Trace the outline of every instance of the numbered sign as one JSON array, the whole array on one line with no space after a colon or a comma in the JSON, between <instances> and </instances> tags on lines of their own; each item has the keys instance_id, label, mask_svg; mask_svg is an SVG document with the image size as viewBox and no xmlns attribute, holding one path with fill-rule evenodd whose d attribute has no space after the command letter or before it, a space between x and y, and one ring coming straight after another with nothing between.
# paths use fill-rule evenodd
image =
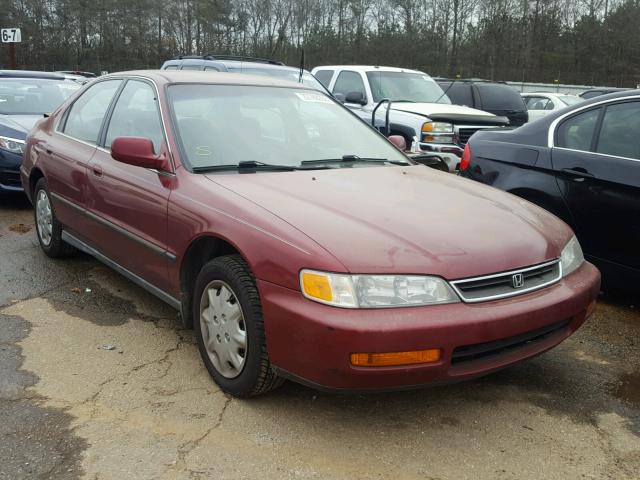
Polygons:
<instances>
[{"instance_id":1,"label":"numbered sign","mask_svg":"<svg viewBox=\"0 0 640 480\"><path fill-rule=\"evenodd\" d=\"M17 43L21 42L21 29L17 28L8 28L6 29L1 29L0 34L1 39L3 43Z\"/></svg>"}]
</instances>

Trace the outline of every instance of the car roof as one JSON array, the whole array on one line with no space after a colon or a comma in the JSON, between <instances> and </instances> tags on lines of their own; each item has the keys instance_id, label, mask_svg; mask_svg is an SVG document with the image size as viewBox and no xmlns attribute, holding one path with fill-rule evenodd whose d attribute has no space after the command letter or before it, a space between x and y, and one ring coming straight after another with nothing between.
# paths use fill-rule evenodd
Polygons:
<instances>
[{"instance_id":1,"label":"car roof","mask_svg":"<svg viewBox=\"0 0 640 480\"><path fill-rule=\"evenodd\" d=\"M159 84L173 84L188 83L211 84L257 86L263 86L284 87L297 89L310 90L317 92L319 90L307 85L265 76L225 72L185 70L138 70L113 73L102 77L100 79L123 77L141 77L150 79Z\"/></svg>"},{"instance_id":2,"label":"car roof","mask_svg":"<svg viewBox=\"0 0 640 480\"><path fill-rule=\"evenodd\" d=\"M467 83L476 83L497 84L510 86L506 82L502 81L497 81L477 78L455 79L448 78L444 77L437 77L433 78L438 82L444 82Z\"/></svg>"},{"instance_id":3,"label":"car roof","mask_svg":"<svg viewBox=\"0 0 640 480\"><path fill-rule=\"evenodd\" d=\"M417 73L423 75L428 75L421 71L404 68L393 67L383 66L361 65L323 65L315 68L312 70L350 70L362 73L366 73L372 71L397 72L413 73Z\"/></svg>"},{"instance_id":4,"label":"car roof","mask_svg":"<svg viewBox=\"0 0 640 480\"><path fill-rule=\"evenodd\" d=\"M61 80L65 80L65 76L61 74L49 72L34 71L22 70L0 70L0 78L30 78L32 79L36 78L40 79Z\"/></svg>"}]
</instances>

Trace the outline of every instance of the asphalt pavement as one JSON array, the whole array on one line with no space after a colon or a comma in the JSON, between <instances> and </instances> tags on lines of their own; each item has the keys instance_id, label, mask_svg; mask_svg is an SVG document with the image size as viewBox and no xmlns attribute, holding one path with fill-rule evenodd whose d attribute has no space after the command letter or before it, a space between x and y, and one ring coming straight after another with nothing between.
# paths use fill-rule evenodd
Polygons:
<instances>
[{"instance_id":1,"label":"asphalt pavement","mask_svg":"<svg viewBox=\"0 0 640 480\"><path fill-rule=\"evenodd\" d=\"M258 479L493 479L640 479L640 306L602 296L593 316L577 333L554 350L532 360L475 381L407 392L365 395L330 395L291 383L266 396L250 400L237 400L224 395L211 381L201 363L192 332L180 328L175 312L113 271L84 255L61 261L50 260L38 250L30 205L20 197L0 197L0 479Z\"/></svg>"}]
</instances>

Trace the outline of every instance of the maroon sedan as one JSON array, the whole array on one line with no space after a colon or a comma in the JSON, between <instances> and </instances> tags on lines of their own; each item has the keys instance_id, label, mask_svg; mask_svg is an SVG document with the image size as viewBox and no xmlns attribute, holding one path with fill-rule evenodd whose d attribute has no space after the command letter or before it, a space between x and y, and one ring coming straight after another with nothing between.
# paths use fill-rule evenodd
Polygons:
<instances>
[{"instance_id":1,"label":"maroon sedan","mask_svg":"<svg viewBox=\"0 0 640 480\"><path fill-rule=\"evenodd\" d=\"M50 117L41 121L28 137L22 171L23 186L34 204L38 238L44 252L53 258L67 255L78 249L89 253L179 310L186 325L194 327L205 366L222 389L238 397L264 393L288 378L319 388L339 390L371 390L403 388L482 375L552 348L574 332L590 314L601 283L598 271L583 259L580 246L568 226L538 207L509 194L412 163L390 143L331 98L305 86L263 78L212 73L140 71L100 77L71 98Z\"/></svg>"}]
</instances>

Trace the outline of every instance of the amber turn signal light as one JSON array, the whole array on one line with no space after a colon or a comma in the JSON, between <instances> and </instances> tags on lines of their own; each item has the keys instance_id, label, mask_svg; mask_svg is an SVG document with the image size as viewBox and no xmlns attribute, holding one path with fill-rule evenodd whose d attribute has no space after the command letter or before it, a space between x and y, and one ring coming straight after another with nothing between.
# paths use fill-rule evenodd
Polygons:
<instances>
[{"instance_id":1,"label":"amber turn signal light","mask_svg":"<svg viewBox=\"0 0 640 480\"><path fill-rule=\"evenodd\" d=\"M352 365L362 367L402 366L436 362L440 360L441 354L441 349L431 349L427 350L399 352L379 353L353 353L350 357Z\"/></svg>"}]
</instances>

